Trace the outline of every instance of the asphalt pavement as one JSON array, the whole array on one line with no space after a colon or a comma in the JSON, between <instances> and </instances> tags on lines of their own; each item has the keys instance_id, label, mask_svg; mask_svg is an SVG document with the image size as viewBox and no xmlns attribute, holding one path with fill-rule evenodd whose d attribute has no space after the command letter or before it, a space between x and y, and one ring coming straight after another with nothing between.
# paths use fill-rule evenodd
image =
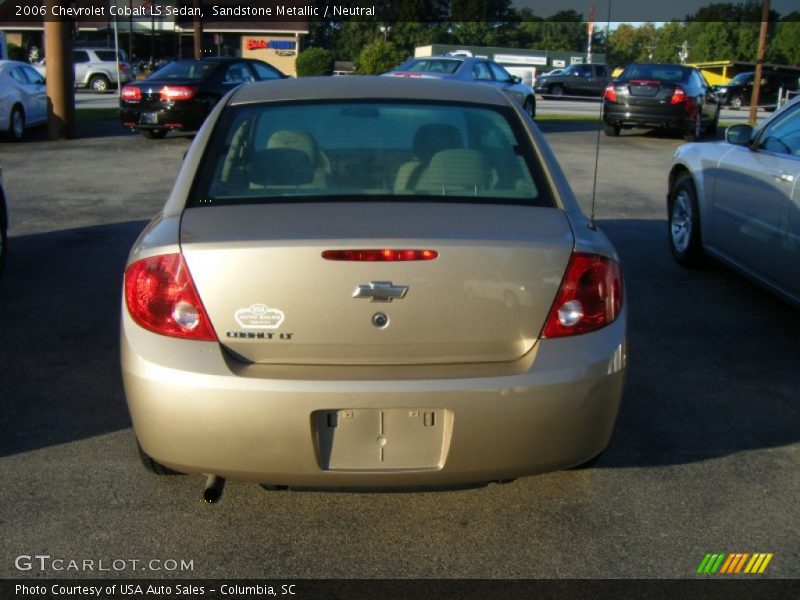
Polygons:
<instances>
[{"instance_id":1,"label":"asphalt pavement","mask_svg":"<svg viewBox=\"0 0 800 600\"><path fill-rule=\"evenodd\" d=\"M80 122L78 140L50 142L40 130L20 144L0 144L11 221L9 263L0 281L0 504L0 577L159 577L636 578L692 578L707 552L769 552L775 555L762 577L800 577L800 397L800 312L717 264L695 272L678 267L670 257L666 239L665 204L667 168L680 139L631 130L614 139L599 134L595 124L545 122L541 124L586 212L594 205L598 222L619 250L625 273L630 316L630 369L620 416L610 446L593 467L524 478L508 484L447 491L369 493L334 491L266 492L255 484L230 483L220 504L201 504L201 477L158 478L139 465L120 378L117 352L122 273L129 246L165 200L192 136L155 141L125 131L115 122ZM19 570L17 556L38 554L110 562L116 559L146 561L118 572ZM152 559L193 561L184 570L150 570Z\"/></svg>"}]
</instances>

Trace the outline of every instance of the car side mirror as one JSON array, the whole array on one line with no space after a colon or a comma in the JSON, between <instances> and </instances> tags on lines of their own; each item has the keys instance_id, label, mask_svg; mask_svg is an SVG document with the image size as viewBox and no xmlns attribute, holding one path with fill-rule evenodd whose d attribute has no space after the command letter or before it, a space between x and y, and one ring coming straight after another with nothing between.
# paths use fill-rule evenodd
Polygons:
<instances>
[{"instance_id":1,"label":"car side mirror","mask_svg":"<svg viewBox=\"0 0 800 600\"><path fill-rule=\"evenodd\" d=\"M729 144L744 146L749 145L752 139L753 129L750 125L744 124L737 124L727 128L725 132L725 139Z\"/></svg>"},{"instance_id":2,"label":"car side mirror","mask_svg":"<svg viewBox=\"0 0 800 600\"><path fill-rule=\"evenodd\" d=\"M517 84L521 83L522 82L522 78L518 76L514 75L512 75L510 80L511 80L512 83Z\"/></svg>"}]
</instances>

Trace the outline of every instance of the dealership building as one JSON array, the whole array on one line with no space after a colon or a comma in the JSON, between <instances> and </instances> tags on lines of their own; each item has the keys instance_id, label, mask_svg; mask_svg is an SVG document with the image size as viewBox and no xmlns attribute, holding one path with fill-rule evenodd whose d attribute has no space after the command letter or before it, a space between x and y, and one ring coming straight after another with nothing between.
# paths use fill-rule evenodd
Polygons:
<instances>
[{"instance_id":1,"label":"dealership building","mask_svg":"<svg viewBox=\"0 0 800 600\"><path fill-rule=\"evenodd\" d=\"M121 10L110 11L108 0L81 0L81 7L88 8L95 7L94 16L76 19L73 26L73 46L114 47L114 26L118 31L119 48L136 60L187 58L193 56L193 18L186 14L193 4L191 0L112 0ZM309 29L308 19L293 16L293 21L278 21L273 18L214 19L204 13L202 50L204 56L240 56L260 59L273 65L288 75L296 75L295 60ZM0 30L5 31L8 44L22 47L26 53L35 48L41 52L44 47L42 18L22 19L15 17L13 5L0 2ZM251 0L246 6L274 11L276 4L273 0ZM215 0L215 5L241 5L239 0ZM285 0L280 6L305 5L303 0ZM111 17L110 12L131 15Z\"/></svg>"},{"instance_id":2,"label":"dealership building","mask_svg":"<svg viewBox=\"0 0 800 600\"><path fill-rule=\"evenodd\" d=\"M587 53L563 51L532 50L516 48L488 47L440 44L427 45L415 48L415 57L422 57L442 55L451 53L488 59L498 63L505 67L509 72L522 78L523 82L531 85L538 75L556 68L561 68L574 64L581 64L587 62ZM591 62L604 64L606 58L604 54L591 54Z\"/></svg>"}]
</instances>

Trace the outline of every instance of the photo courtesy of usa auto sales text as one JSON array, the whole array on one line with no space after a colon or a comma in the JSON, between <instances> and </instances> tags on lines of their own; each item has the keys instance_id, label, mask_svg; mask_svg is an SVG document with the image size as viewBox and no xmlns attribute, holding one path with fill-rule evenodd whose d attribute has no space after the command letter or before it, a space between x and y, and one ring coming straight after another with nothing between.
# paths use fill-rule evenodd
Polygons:
<instances>
[{"instance_id":1,"label":"photo courtesy of usa auto sales text","mask_svg":"<svg viewBox=\"0 0 800 600\"><path fill-rule=\"evenodd\" d=\"M37 585L15 584L15 595L19 597L26 596L40 596L47 595L73 597L104 597L117 595L138 597L149 596L165 597L172 596L201 596L207 593L238 597L245 596L267 596L271 597L296 595L298 592L296 584L260 585L223 584L217 588L195 585L176 585L126 584L95 585L63 584Z\"/></svg>"}]
</instances>

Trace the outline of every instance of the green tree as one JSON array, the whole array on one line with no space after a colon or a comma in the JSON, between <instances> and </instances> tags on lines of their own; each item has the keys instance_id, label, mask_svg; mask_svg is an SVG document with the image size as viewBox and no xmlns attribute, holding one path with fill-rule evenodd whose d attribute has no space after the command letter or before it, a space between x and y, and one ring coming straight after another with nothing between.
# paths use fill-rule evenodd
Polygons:
<instances>
[{"instance_id":1,"label":"green tree","mask_svg":"<svg viewBox=\"0 0 800 600\"><path fill-rule=\"evenodd\" d=\"M329 75L332 74L334 65L334 56L329 50L317 47L313 47L305 50L297 56L296 67L298 77L315 76Z\"/></svg>"},{"instance_id":2,"label":"green tree","mask_svg":"<svg viewBox=\"0 0 800 600\"><path fill-rule=\"evenodd\" d=\"M392 43L381 38L373 41L366 45L358 56L357 65L357 71L361 74L370 75L383 73L389 70L398 64L400 60L399 54L396 48Z\"/></svg>"},{"instance_id":3,"label":"green tree","mask_svg":"<svg viewBox=\"0 0 800 600\"><path fill-rule=\"evenodd\" d=\"M794 66L800 66L800 21L783 21L777 25L776 32L768 48L768 60L772 62Z\"/></svg>"}]
</instances>

